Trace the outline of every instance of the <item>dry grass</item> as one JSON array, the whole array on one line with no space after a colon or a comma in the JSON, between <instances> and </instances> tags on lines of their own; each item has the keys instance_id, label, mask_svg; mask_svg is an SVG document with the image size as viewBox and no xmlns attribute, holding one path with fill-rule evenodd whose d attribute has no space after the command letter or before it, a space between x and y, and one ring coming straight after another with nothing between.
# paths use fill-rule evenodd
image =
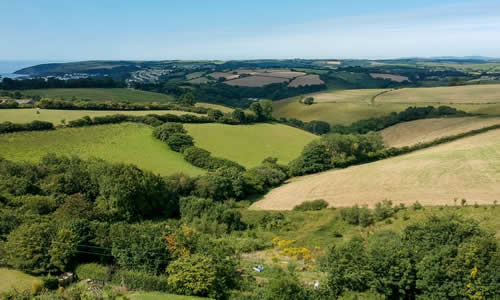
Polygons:
<instances>
[{"instance_id":1,"label":"dry grass","mask_svg":"<svg viewBox=\"0 0 500 300\"><path fill-rule=\"evenodd\" d=\"M409 81L408 77L404 76L390 74L378 73L370 73L370 75L372 78L389 79L393 81L398 82Z\"/></svg>"},{"instance_id":2,"label":"dry grass","mask_svg":"<svg viewBox=\"0 0 500 300\"><path fill-rule=\"evenodd\" d=\"M350 102L356 102L354 103L364 102L369 103L373 97L383 92L388 91L387 89L354 89L352 90L340 90L336 91L322 92L312 95L314 98L316 103L327 103Z\"/></svg>"},{"instance_id":3,"label":"dry grass","mask_svg":"<svg viewBox=\"0 0 500 300\"><path fill-rule=\"evenodd\" d=\"M394 90L376 97L376 102L409 103L430 103L453 104L461 104L470 103L474 104L487 103L500 103L500 85L490 84L492 85L476 85L449 87L417 88L407 88Z\"/></svg>"},{"instance_id":4,"label":"dry grass","mask_svg":"<svg viewBox=\"0 0 500 300\"><path fill-rule=\"evenodd\" d=\"M500 130L494 130L486 133L400 156L376 162L293 179L290 183L271 191L260 201L254 204L256 209L277 210L289 210L302 202L318 199L325 199L332 207L347 207L355 204L372 206L376 203L388 198L396 203L410 204L418 201L424 205L454 205L454 198L467 199L468 203L489 204L500 198Z\"/></svg>"},{"instance_id":5,"label":"dry grass","mask_svg":"<svg viewBox=\"0 0 500 300\"><path fill-rule=\"evenodd\" d=\"M225 113L229 113L233 111L233 108L221 105L215 104L198 102L195 106L200 107L210 108L213 109L217 109Z\"/></svg>"},{"instance_id":6,"label":"dry grass","mask_svg":"<svg viewBox=\"0 0 500 300\"><path fill-rule=\"evenodd\" d=\"M312 75L300 76L291 81L288 86L291 87L295 87L311 85L317 85L324 84L324 81L320 79L319 75L314 74Z\"/></svg>"},{"instance_id":7,"label":"dry grass","mask_svg":"<svg viewBox=\"0 0 500 300\"><path fill-rule=\"evenodd\" d=\"M283 78L266 76L254 75L256 76L252 76L231 80L230 80L223 83L234 86L260 87L271 84L275 83L279 83L286 82L289 80L287 78Z\"/></svg>"},{"instance_id":8,"label":"dry grass","mask_svg":"<svg viewBox=\"0 0 500 300\"><path fill-rule=\"evenodd\" d=\"M419 120L397 124L381 131L382 136L386 145L390 147L397 147L410 146L418 143L429 142L436 139L447 136L454 135L498 124L500 124L500 118L494 117L487 118L481 117L464 117L462 118L444 118Z\"/></svg>"}]
</instances>

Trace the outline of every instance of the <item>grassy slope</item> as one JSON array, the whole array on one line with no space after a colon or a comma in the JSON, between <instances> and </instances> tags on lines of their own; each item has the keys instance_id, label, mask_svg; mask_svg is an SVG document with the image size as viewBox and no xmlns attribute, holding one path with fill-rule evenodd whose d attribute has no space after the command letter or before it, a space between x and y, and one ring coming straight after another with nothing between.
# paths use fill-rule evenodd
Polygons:
<instances>
[{"instance_id":1,"label":"grassy slope","mask_svg":"<svg viewBox=\"0 0 500 300\"><path fill-rule=\"evenodd\" d=\"M5 158L17 161L27 160L36 161L46 154L51 152L69 155L77 155L85 158L96 157L113 162L132 163L143 169L166 175L181 171L191 175L200 174L204 172L184 161L181 154L171 151L166 144L152 137L152 130L148 125L125 124L93 126L89 127L59 129L54 131L32 132L22 132L0 135L0 141L1 155Z\"/></svg>"},{"instance_id":2,"label":"grassy slope","mask_svg":"<svg viewBox=\"0 0 500 300\"><path fill-rule=\"evenodd\" d=\"M26 123L35 120L51 122L58 125L63 119L67 121L74 120L86 116L91 116L89 117L112 115L116 114L133 115L164 114L173 114L177 115L190 114L195 114L187 112L167 110L149 111L99 111L77 110L56 110L44 109L39 111L40 113L36 115L36 109L0 109L0 122L9 121L15 123Z\"/></svg>"},{"instance_id":3,"label":"grassy slope","mask_svg":"<svg viewBox=\"0 0 500 300\"><path fill-rule=\"evenodd\" d=\"M20 91L24 94L29 95L39 95L43 97L56 98L63 98L67 100L71 100L73 96L79 99L89 99L94 101L129 102L168 102L174 99L170 95L163 94L125 88L72 88L70 89L41 89Z\"/></svg>"},{"instance_id":4,"label":"grassy slope","mask_svg":"<svg viewBox=\"0 0 500 300\"><path fill-rule=\"evenodd\" d=\"M296 118L303 121L320 120L326 121L332 124L348 124L363 119L381 116L394 112L399 112L410 106L426 106L431 105L435 106L446 105L452 106L467 112L496 115L500 114L500 85L475 85L471 86L427 88L408 88L396 90L371 89L331 91L309 94L315 98L316 103L310 106L299 104L299 97L294 97L274 102L273 106L275 117ZM373 102L372 97L384 91L389 92L378 95Z\"/></svg>"},{"instance_id":5,"label":"grassy slope","mask_svg":"<svg viewBox=\"0 0 500 300\"><path fill-rule=\"evenodd\" d=\"M5 268L0 268L0 293L6 292L14 288L18 290L30 290L32 282L37 278L22 272Z\"/></svg>"},{"instance_id":6,"label":"grassy slope","mask_svg":"<svg viewBox=\"0 0 500 300\"><path fill-rule=\"evenodd\" d=\"M126 295L131 298L129 299L136 300L158 300L162 299L167 300L188 300L205 299L209 299L207 298L203 298L191 296L186 296L156 292L133 292L133 293Z\"/></svg>"},{"instance_id":7,"label":"grassy slope","mask_svg":"<svg viewBox=\"0 0 500 300\"><path fill-rule=\"evenodd\" d=\"M410 146L418 143L427 142L446 136L454 135L498 124L500 124L500 118L496 117L464 117L462 118L447 118L427 119L401 123L387 128L380 132L386 145L396 147Z\"/></svg>"},{"instance_id":8,"label":"grassy slope","mask_svg":"<svg viewBox=\"0 0 500 300\"><path fill-rule=\"evenodd\" d=\"M474 85L450 87L417 88L408 88L393 90L377 97L375 101L379 102L415 103L439 103L444 104L471 103L475 104L484 103L500 103L500 85L490 84L492 85Z\"/></svg>"},{"instance_id":9,"label":"grassy slope","mask_svg":"<svg viewBox=\"0 0 500 300\"><path fill-rule=\"evenodd\" d=\"M296 205L308 200L323 199L335 207L351 206L355 204L365 204L372 205L385 199L393 200L397 203L412 203L418 201L425 205L436 205L453 204L453 198L466 198L470 203L491 204L495 200L499 200L500 188L500 130L494 130L482 134L426 149L412 153L376 162L318 174L297 178L290 183L273 190L260 201L255 204L255 208L282 210L291 209Z\"/></svg>"},{"instance_id":10,"label":"grassy slope","mask_svg":"<svg viewBox=\"0 0 500 300\"><path fill-rule=\"evenodd\" d=\"M220 110L225 113L234 111L232 110L234 109L226 106L215 104L198 102L195 106L209 108L216 109Z\"/></svg>"},{"instance_id":11,"label":"grassy slope","mask_svg":"<svg viewBox=\"0 0 500 300\"><path fill-rule=\"evenodd\" d=\"M241 125L235 126L220 124L184 124L185 127L194 138L196 145L211 152L216 156L234 160L246 167L254 167L260 164L264 158L271 156L279 158L279 162L286 163L296 158L300 153L305 145L317 137L307 132L288 126L277 124L269 124Z\"/></svg>"}]
</instances>

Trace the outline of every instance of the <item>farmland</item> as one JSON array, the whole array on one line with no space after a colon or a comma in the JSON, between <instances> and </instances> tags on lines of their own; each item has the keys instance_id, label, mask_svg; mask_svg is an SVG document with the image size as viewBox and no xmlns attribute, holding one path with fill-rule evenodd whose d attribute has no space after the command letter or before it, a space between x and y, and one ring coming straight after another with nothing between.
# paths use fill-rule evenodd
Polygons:
<instances>
[{"instance_id":1,"label":"farmland","mask_svg":"<svg viewBox=\"0 0 500 300\"><path fill-rule=\"evenodd\" d=\"M370 76L374 78L388 79L397 82L401 82L408 81L408 77L404 76L390 74L378 73L370 73Z\"/></svg>"},{"instance_id":2,"label":"farmland","mask_svg":"<svg viewBox=\"0 0 500 300\"><path fill-rule=\"evenodd\" d=\"M198 102L195 106L199 107L203 107L207 108L216 109L221 111L225 113L230 112L234 111L233 110L232 108L226 106L215 104Z\"/></svg>"},{"instance_id":3,"label":"farmland","mask_svg":"<svg viewBox=\"0 0 500 300\"><path fill-rule=\"evenodd\" d=\"M55 98L70 100L74 97L81 100L89 100L103 102L137 102L141 103L160 102L169 102L173 100L171 96L164 94L124 88L71 88L69 89L46 89L26 90L21 92L27 95L38 95L42 97Z\"/></svg>"},{"instance_id":4,"label":"farmland","mask_svg":"<svg viewBox=\"0 0 500 300\"><path fill-rule=\"evenodd\" d=\"M401 156L371 163L294 179L291 183L286 184L270 192L260 201L255 204L255 208L277 210L291 209L296 205L308 200L323 199L327 201L330 206L339 207L366 204L371 206L385 199L389 199L397 203L411 204L417 201L424 205L453 205L453 198L466 199L469 203L490 204L497 199L500 192L500 173L498 167L500 163L500 130L494 130L475 136L466 138L438 146Z\"/></svg>"},{"instance_id":5,"label":"farmland","mask_svg":"<svg viewBox=\"0 0 500 300\"><path fill-rule=\"evenodd\" d=\"M348 124L363 119L380 116L404 110L409 106L435 106L448 105L472 113L496 115L500 114L500 85L473 85L469 86L426 88L380 89L335 90L310 94L316 102L312 105L303 105L299 101L302 97L294 97L274 102L273 105L275 116L280 117L295 118L305 121L322 120L332 124Z\"/></svg>"},{"instance_id":6,"label":"farmland","mask_svg":"<svg viewBox=\"0 0 500 300\"><path fill-rule=\"evenodd\" d=\"M298 156L306 144L317 137L307 132L284 125L272 124L241 125L237 126L218 124L185 124L184 126L195 141L195 145L205 149L211 152L216 156L233 160L241 164L246 167L254 167L260 164L262 160L270 156L278 158L280 163L287 163Z\"/></svg>"},{"instance_id":7,"label":"farmland","mask_svg":"<svg viewBox=\"0 0 500 300\"><path fill-rule=\"evenodd\" d=\"M490 84L492 85L474 85L450 87L416 88L408 88L393 90L387 93L382 94L376 98L376 102L409 103L431 103L452 104L475 104L500 103L500 85Z\"/></svg>"},{"instance_id":8,"label":"farmland","mask_svg":"<svg viewBox=\"0 0 500 300\"><path fill-rule=\"evenodd\" d=\"M149 126L125 123L127 124L94 126L88 127L59 129L54 131L34 132L23 132L0 135L0 144L3 157L14 161L37 161L47 153L52 153L68 155L77 155L83 158L94 157L117 163L130 163L147 170L164 175L180 172L192 175L202 174L204 171L185 162L181 154L171 151L166 144L152 137L152 130Z\"/></svg>"},{"instance_id":9,"label":"farmland","mask_svg":"<svg viewBox=\"0 0 500 300\"><path fill-rule=\"evenodd\" d=\"M131 111L99 111L77 110L62 110L40 109L38 115L36 109L2 109L0 112L0 122L9 121L15 123L26 123L35 120L52 122L56 125L61 123L62 120L69 121L78 119L84 116L94 117L99 116L104 116L117 114L141 116L152 114L167 114L182 115L187 114L200 115L198 114L180 111L167 110Z\"/></svg>"},{"instance_id":10,"label":"farmland","mask_svg":"<svg viewBox=\"0 0 500 300\"><path fill-rule=\"evenodd\" d=\"M462 118L447 118L425 119L401 123L387 128L380 132L383 138L385 144L389 147L397 147L410 146L418 143L429 142L436 139L447 136L454 135L498 124L500 124L500 118L496 117L466 117Z\"/></svg>"},{"instance_id":11,"label":"farmland","mask_svg":"<svg viewBox=\"0 0 500 300\"><path fill-rule=\"evenodd\" d=\"M257 87L261 87L267 85L275 83L281 83L286 82L289 80L287 78L273 77L269 76L265 76L255 75L256 76L252 76L235 79L226 81L224 83L228 85L235 86Z\"/></svg>"},{"instance_id":12,"label":"farmland","mask_svg":"<svg viewBox=\"0 0 500 300\"><path fill-rule=\"evenodd\" d=\"M295 87L311 85L320 85L325 83L319 78L319 75L307 75L305 76L301 76L296 78L290 82L288 86L291 87Z\"/></svg>"}]
</instances>

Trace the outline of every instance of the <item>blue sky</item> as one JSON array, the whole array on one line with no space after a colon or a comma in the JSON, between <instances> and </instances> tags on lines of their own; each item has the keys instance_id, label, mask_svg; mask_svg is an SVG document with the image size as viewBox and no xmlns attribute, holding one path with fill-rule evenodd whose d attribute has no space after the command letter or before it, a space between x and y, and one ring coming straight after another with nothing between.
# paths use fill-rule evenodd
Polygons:
<instances>
[{"instance_id":1,"label":"blue sky","mask_svg":"<svg viewBox=\"0 0 500 300\"><path fill-rule=\"evenodd\" d=\"M264 58L386 58L418 56L466 56L471 55L500 56L500 0L455 1L437 0L402 1L373 0L329 1L260 0L232 1L160 1L92 0L78 1L26 0L20 1L0 0L0 25L1 31L0 60L76 60L99 59L241 59Z\"/></svg>"}]
</instances>

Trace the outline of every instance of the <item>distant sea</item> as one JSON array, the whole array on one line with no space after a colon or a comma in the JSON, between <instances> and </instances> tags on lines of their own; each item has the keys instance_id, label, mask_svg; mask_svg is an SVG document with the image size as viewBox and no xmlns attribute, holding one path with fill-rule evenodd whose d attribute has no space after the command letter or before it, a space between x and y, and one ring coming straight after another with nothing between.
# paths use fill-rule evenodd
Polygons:
<instances>
[{"instance_id":1,"label":"distant sea","mask_svg":"<svg viewBox=\"0 0 500 300\"><path fill-rule=\"evenodd\" d=\"M65 61L56 61L50 60L52 61L44 60L0 60L0 76L5 77L14 78L22 76L22 75L17 74L13 74L14 72L23 68L24 68L40 64L50 63L63 62Z\"/></svg>"}]
</instances>

